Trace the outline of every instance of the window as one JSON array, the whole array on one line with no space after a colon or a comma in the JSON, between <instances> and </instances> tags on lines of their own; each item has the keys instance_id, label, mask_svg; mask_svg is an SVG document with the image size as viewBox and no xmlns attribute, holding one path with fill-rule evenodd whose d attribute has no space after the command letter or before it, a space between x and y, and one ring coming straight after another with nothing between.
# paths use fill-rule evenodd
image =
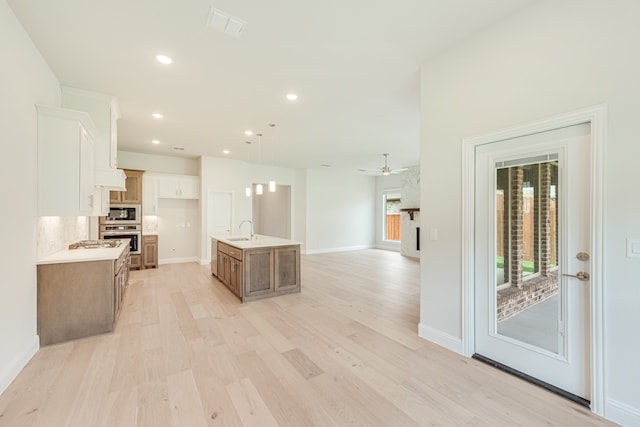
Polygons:
<instances>
[{"instance_id":1,"label":"window","mask_svg":"<svg viewBox=\"0 0 640 427\"><path fill-rule=\"evenodd\" d=\"M557 205L556 196L558 181L558 169L557 162L547 162L500 168L496 169L496 282L499 289L511 286L521 287L522 283L530 278L546 274L557 266Z\"/></svg>"},{"instance_id":2,"label":"window","mask_svg":"<svg viewBox=\"0 0 640 427\"><path fill-rule=\"evenodd\" d=\"M399 192L394 191L392 192L385 192L383 195L383 209L384 213L383 228L383 240L388 241L401 241L401 214L400 210L401 206L401 196Z\"/></svg>"}]
</instances>

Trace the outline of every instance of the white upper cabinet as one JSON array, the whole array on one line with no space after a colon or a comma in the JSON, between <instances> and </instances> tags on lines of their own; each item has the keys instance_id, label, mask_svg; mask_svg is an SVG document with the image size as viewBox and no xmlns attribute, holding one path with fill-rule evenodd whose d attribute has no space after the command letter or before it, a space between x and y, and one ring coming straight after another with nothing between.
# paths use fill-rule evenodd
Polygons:
<instances>
[{"instance_id":1,"label":"white upper cabinet","mask_svg":"<svg viewBox=\"0 0 640 427\"><path fill-rule=\"evenodd\" d=\"M117 168L117 121L119 117L119 113L116 100L111 96L103 94L79 89L67 86L62 86L62 103L63 107L86 112L91 116L98 132L95 139L95 182L96 186L111 190L124 191L125 187L125 173Z\"/></svg>"},{"instance_id":2,"label":"white upper cabinet","mask_svg":"<svg viewBox=\"0 0 640 427\"><path fill-rule=\"evenodd\" d=\"M157 193L158 189L158 180L156 175L148 173L144 173L142 179L142 187L143 201L142 205L143 215L158 215L158 197Z\"/></svg>"},{"instance_id":3,"label":"white upper cabinet","mask_svg":"<svg viewBox=\"0 0 640 427\"><path fill-rule=\"evenodd\" d=\"M179 175L159 174L157 177L158 198L199 199L199 176Z\"/></svg>"},{"instance_id":4,"label":"white upper cabinet","mask_svg":"<svg viewBox=\"0 0 640 427\"><path fill-rule=\"evenodd\" d=\"M38 191L38 216L93 216L95 187L94 178L94 166L95 158L93 140L97 131L88 113L53 107L38 105L38 147L37 151Z\"/></svg>"}]
</instances>

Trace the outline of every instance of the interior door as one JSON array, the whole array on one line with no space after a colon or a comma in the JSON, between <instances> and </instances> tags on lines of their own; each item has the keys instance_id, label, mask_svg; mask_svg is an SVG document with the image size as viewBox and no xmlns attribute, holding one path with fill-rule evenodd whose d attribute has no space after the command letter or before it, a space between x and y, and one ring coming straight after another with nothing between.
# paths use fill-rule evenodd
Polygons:
<instances>
[{"instance_id":1,"label":"interior door","mask_svg":"<svg viewBox=\"0 0 640 427\"><path fill-rule=\"evenodd\" d=\"M590 148L590 124L584 124L487 144L476 147L475 248L475 353L485 357L586 400L590 400L589 283L590 212L589 208Z\"/></svg>"},{"instance_id":2,"label":"interior door","mask_svg":"<svg viewBox=\"0 0 640 427\"><path fill-rule=\"evenodd\" d=\"M232 193L227 191L221 191L209 190L207 201L207 228L208 236L228 236L232 234ZM209 244L207 244L207 259L210 259L211 255L211 249Z\"/></svg>"}]
</instances>

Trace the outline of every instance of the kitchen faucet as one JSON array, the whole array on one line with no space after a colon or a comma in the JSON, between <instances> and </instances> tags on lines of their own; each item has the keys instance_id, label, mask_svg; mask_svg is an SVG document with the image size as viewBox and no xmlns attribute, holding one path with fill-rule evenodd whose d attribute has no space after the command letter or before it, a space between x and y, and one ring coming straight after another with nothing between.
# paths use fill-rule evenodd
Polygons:
<instances>
[{"instance_id":1,"label":"kitchen faucet","mask_svg":"<svg viewBox=\"0 0 640 427\"><path fill-rule=\"evenodd\" d=\"M250 220L243 220L239 225L239 230L243 224L247 222L251 225L250 236L251 241L255 240L254 239L254 231L253 222Z\"/></svg>"}]
</instances>

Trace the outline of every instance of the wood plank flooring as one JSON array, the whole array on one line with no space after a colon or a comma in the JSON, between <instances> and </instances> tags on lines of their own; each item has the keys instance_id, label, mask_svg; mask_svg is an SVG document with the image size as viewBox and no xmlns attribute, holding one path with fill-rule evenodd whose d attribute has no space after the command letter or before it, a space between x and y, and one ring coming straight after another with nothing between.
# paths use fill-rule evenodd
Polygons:
<instances>
[{"instance_id":1,"label":"wood plank flooring","mask_svg":"<svg viewBox=\"0 0 640 427\"><path fill-rule=\"evenodd\" d=\"M0 398L0 426L324 426L612 426L579 406L486 365L445 350L418 337L419 307L419 264L396 253L377 250L302 256L302 293L242 304L221 284L209 275L209 267L190 264L163 265L156 269L133 272L115 333L42 348Z\"/></svg>"}]
</instances>

